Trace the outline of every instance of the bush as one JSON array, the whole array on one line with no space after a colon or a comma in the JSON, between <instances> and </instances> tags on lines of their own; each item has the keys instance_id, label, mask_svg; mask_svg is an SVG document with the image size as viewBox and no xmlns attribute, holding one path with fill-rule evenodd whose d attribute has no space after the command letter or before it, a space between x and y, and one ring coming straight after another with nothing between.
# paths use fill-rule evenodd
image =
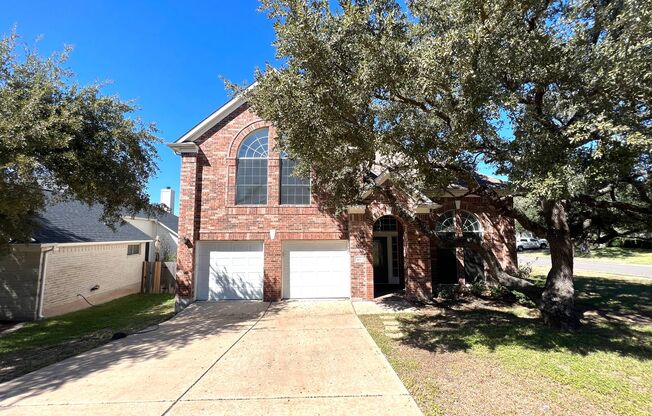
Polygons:
<instances>
[{"instance_id":1,"label":"bush","mask_svg":"<svg viewBox=\"0 0 652 416\"><path fill-rule=\"evenodd\" d=\"M631 248L648 249L652 249L652 241L645 240L634 238L616 238L609 243L608 246L618 248Z\"/></svg>"},{"instance_id":2,"label":"bush","mask_svg":"<svg viewBox=\"0 0 652 416\"><path fill-rule=\"evenodd\" d=\"M437 289L437 293L436 298L443 300L450 300L455 299L455 288L451 286L439 286Z\"/></svg>"},{"instance_id":3,"label":"bush","mask_svg":"<svg viewBox=\"0 0 652 416\"><path fill-rule=\"evenodd\" d=\"M490 295L492 298L499 299L503 298L508 293L507 289L502 286L492 286L490 289Z\"/></svg>"},{"instance_id":4,"label":"bush","mask_svg":"<svg viewBox=\"0 0 652 416\"><path fill-rule=\"evenodd\" d=\"M610 248L611 247L622 248L624 244L624 240L621 238L617 238L613 240L609 243Z\"/></svg>"},{"instance_id":5,"label":"bush","mask_svg":"<svg viewBox=\"0 0 652 416\"><path fill-rule=\"evenodd\" d=\"M522 279L529 279L532 272L532 267L531 263L527 263L527 264L519 266L517 271L516 276Z\"/></svg>"},{"instance_id":6,"label":"bush","mask_svg":"<svg viewBox=\"0 0 652 416\"><path fill-rule=\"evenodd\" d=\"M512 289L511 293L515 298L517 303L523 306L531 308L536 307L535 303L530 300L526 295L518 291Z\"/></svg>"},{"instance_id":7,"label":"bush","mask_svg":"<svg viewBox=\"0 0 652 416\"><path fill-rule=\"evenodd\" d=\"M484 281L476 281L471 285L470 290L473 295L478 297L483 295L486 289L486 285Z\"/></svg>"}]
</instances>

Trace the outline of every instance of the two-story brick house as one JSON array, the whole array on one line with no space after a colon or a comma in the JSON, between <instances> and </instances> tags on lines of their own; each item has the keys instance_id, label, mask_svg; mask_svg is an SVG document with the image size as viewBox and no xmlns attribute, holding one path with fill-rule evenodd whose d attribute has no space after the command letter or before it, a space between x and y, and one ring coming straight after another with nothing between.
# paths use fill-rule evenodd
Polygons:
<instances>
[{"instance_id":1,"label":"two-story brick house","mask_svg":"<svg viewBox=\"0 0 652 416\"><path fill-rule=\"evenodd\" d=\"M335 215L320 209L310 188L310 181L292 176L294 162L285 158L274 149L276 131L271 123L261 119L254 114L243 96L237 96L169 146L182 157L179 221L179 246L177 260L178 301L181 307L195 300L311 298L339 298L370 299L382 293L404 287L409 298L426 298L431 296L434 285L465 282L482 277L485 268L478 256L462 249L442 250L431 244L430 239L409 223L403 223L380 198L369 194L362 205L351 206L344 214ZM473 233L492 247L503 267L514 268L516 261L513 221L498 216L480 198L462 197L463 189L452 188L441 204L422 203L414 205L416 214L430 221L443 233ZM385 175L378 175L377 183L391 186L391 180Z\"/></svg>"}]
</instances>

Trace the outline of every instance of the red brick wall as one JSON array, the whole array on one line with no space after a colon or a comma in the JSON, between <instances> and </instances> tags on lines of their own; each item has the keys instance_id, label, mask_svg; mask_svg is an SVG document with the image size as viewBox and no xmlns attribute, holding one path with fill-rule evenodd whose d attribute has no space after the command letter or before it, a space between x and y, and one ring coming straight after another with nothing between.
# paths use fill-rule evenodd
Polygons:
<instances>
[{"instance_id":1,"label":"red brick wall","mask_svg":"<svg viewBox=\"0 0 652 416\"><path fill-rule=\"evenodd\" d=\"M278 152L274 149L276 132L271 124L261 120L244 105L203 135L196 143L199 147L198 155L182 154L179 226L180 239L177 260L178 300L182 304L190 302L193 296L194 250L197 241L222 240L259 240L264 242L264 300L276 300L282 297L282 241L287 240L300 240L341 239L348 240L351 257L351 298L371 299L374 295L373 272L371 252L373 222L384 215L395 214L378 198L372 199L365 214L335 216L319 209L314 200L309 206L279 205L279 186L280 182ZM236 156L240 144L248 134L260 128L269 128L268 204L248 206L235 204ZM431 294L431 253L430 240L411 225L403 223L404 274L407 294L413 298L428 298ZM514 228L512 222L484 213L491 208L469 197L462 202L462 208L479 214L484 228L486 241L497 246L499 260L507 265L515 265ZM275 230L275 240L270 239L270 230ZM441 211L451 208L447 205Z\"/></svg>"},{"instance_id":2,"label":"red brick wall","mask_svg":"<svg viewBox=\"0 0 652 416\"><path fill-rule=\"evenodd\" d=\"M194 246L198 240L264 240L264 299L276 300L281 298L281 278L282 240L348 239L348 234L346 217L338 217L320 211L314 201L308 206L280 205L279 186L280 182L278 153L274 148L276 131L270 123L262 121L244 105L202 136L196 143L200 149L197 155L183 155L182 160L180 218L179 233L180 237L188 236ZM236 156L240 144L248 134L260 128L269 128L268 197L267 205L235 205ZM177 260L178 296L185 299L193 297L189 284L193 280L194 263L193 248L188 248L180 241ZM276 229L275 239L271 240L269 232Z\"/></svg>"}]
</instances>

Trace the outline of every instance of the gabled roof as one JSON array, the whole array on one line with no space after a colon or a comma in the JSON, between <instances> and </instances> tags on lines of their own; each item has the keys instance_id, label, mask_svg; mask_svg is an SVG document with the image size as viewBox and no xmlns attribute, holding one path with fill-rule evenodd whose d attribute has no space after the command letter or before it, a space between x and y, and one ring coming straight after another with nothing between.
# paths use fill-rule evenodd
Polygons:
<instances>
[{"instance_id":1,"label":"gabled roof","mask_svg":"<svg viewBox=\"0 0 652 416\"><path fill-rule=\"evenodd\" d=\"M34 242L43 244L52 243L110 242L129 241L151 241L150 237L130 224L116 225L115 231L100 220L103 210L100 205L89 206L79 201L66 201L48 204L36 220L36 226L33 233Z\"/></svg>"},{"instance_id":2,"label":"gabled roof","mask_svg":"<svg viewBox=\"0 0 652 416\"><path fill-rule=\"evenodd\" d=\"M257 83L253 83L240 93L236 95L229 101L223 105L183 135L173 143L167 145L174 150L182 147L177 145L184 143L192 143L202 136L205 132L209 130L233 112L247 101L247 93L253 89Z\"/></svg>"},{"instance_id":3,"label":"gabled roof","mask_svg":"<svg viewBox=\"0 0 652 416\"><path fill-rule=\"evenodd\" d=\"M133 216L129 215L124 217L126 219L132 218L135 219L156 220L165 227L174 233L178 233L178 216L168 212L155 216L150 216L143 212L140 212Z\"/></svg>"}]
</instances>

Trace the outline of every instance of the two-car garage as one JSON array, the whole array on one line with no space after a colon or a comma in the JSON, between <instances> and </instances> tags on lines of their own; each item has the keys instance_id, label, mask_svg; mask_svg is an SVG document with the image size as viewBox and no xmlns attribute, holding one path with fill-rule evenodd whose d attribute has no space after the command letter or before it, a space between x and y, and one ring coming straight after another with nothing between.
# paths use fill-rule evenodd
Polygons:
<instances>
[{"instance_id":1,"label":"two-car garage","mask_svg":"<svg viewBox=\"0 0 652 416\"><path fill-rule=\"evenodd\" d=\"M347 240L296 240L282 242L281 275L282 286L281 291L283 298L303 299L310 298L349 298L351 293L350 278L350 260ZM196 287L195 292L197 300L262 299L264 283L264 245L262 241L204 241L198 243L196 258Z\"/></svg>"}]
</instances>

